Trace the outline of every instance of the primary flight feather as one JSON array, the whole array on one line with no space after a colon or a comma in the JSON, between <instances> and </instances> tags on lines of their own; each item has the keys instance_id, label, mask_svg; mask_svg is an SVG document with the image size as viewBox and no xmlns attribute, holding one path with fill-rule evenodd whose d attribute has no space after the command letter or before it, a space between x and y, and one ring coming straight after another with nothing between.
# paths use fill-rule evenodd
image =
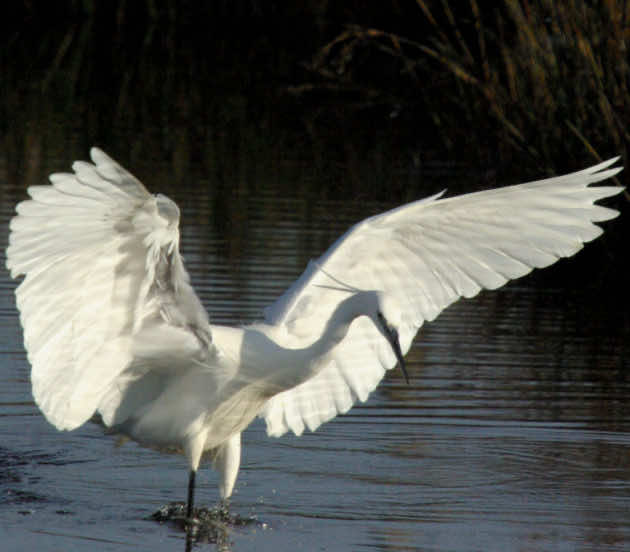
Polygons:
<instances>
[{"instance_id":1,"label":"primary flight feather","mask_svg":"<svg viewBox=\"0 0 630 552\"><path fill-rule=\"evenodd\" d=\"M183 452L189 461L188 515L192 515L194 477L203 454L209 454L219 472L221 497L230 497L240 465L240 434L257 415L265 419L269 436L314 429L368 397L388 369L400 364L420 326L461 297L470 297L575 253L603 231L595 223L614 218L619 212L596 204L597 200L620 193L622 187L588 185L613 177L622 168L613 166L617 158L569 175L444 199L439 194L364 220L343 235L273 304L266 309L264 322L237 329L212 324L191 285L179 251L179 208L164 195L151 196L142 183L102 151L92 147L91 162L74 162L73 173L52 174L49 185L29 187L30 199L20 203L12 223L6 263L13 277L25 276L15 291L31 372L34 399L48 420L58 429L73 430L98 413L106 426L144 445Z\"/></svg>"}]
</instances>

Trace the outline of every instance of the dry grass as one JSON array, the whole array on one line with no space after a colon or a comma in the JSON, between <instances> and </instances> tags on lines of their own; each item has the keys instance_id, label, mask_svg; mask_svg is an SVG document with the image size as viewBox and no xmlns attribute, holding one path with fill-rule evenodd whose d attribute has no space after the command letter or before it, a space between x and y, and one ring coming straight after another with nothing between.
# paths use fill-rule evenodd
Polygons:
<instances>
[{"instance_id":1,"label":"dry grass","mask_svg":"<svg viewBox=\"0 0 630 552\"><path fill-rule=\"evenodd\" d=\"M626 0L603 0L599 2L536 0L506 0L502 4L483 9L477 0L469 0L467 5L452 5L446 0L416 0L418 9L418 27L430 31L421 39L373 28L350 27L318 52L311 67L327 79L348 82L352 79L351 65L359 56L358 51L370 47L388 55L417 87L407 98L425 104L438 133L454 148L461 148L463 139L476 148L497 151L509 157L517 150L531 156L538 167L550 170L559 169L568 159L588 153L595 160L618 153L628 158L630 142L630 95L628 89L630 82L630 3ZM382 97L384 91L375 91L371 84L368 97Z\"/></svg>"}]
</instances>

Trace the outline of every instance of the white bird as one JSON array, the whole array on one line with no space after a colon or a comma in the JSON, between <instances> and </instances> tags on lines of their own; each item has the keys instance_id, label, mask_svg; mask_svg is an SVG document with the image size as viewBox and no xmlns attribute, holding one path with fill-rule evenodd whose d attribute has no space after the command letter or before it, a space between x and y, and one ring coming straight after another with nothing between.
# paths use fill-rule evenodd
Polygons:
<instances>
[{"instance_id":1,"label":"white bird","mask_svg":"<svg viewBox=\"0 0 630 552\"><path fill-rule=\"evenodd\" d=\"M74 162L73 173L51 174L50 185L29 187L30 199L19 203L12 221L7 261L12 277L25 276L15 292L30 365L34 400L51 424L60 430L73 430L97 414L107 427L146 446L184 452L190 469L187 514L192 517L195 475L204 454L210 455L219 474L221 498L231 496L240 464L241 433L257 415L265 419L269 436L279 436L290 430L299 435L349 410L357 400L365 401L388 369L401 365L420 326L461 297L469 297L572 255L603 231L593 223L612 219L619 212L593 203L621 192L622 187L588 185L614 176L622 167L610 168L618 157L573 174L445 199L438 194L363 220L347 231L266 311L263 323L238 328L213 325L190 284L179 250L179 208L164 195L152 196L136 178L98 148L91 149L91 162Z\"/></svg>"}]
</instances>

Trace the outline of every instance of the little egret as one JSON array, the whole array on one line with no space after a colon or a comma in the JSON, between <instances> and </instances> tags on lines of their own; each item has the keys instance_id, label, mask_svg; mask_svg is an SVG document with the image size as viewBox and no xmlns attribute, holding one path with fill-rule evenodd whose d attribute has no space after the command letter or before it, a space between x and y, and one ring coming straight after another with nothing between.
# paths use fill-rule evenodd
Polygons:
<instances>
[{"instance_id":1,"label":"little egret","mask_svg":"<svg viewBox=\"0 0 630 552\"><path fill-rule=\"evenodd\" d=\"M30 199L19 203L12 221L7 261L12 277L25 276L15 292L30 365L34 400L46 417L59 430L73 430L97 414L108 429L147 446L184 453L189 463L187 515L193 516L195 475L203 455L209 456L218 472L221 498L231 496L240 464L241 433L257 415L265 419L269 436L279 436L290 430L299 435L349 410L356 400L365 401L387 370L399 365L407 378L403 357L421 325L461 297L469 297L572 255L603 231L595 223L618 216L618 211L595 204L597 200L620 193L622 187L588 185L613 177L622 167L611 167L618 157L573 174L444 199L438 194L369 218L346 231L317 261L311 261L302 276L264 313L264 322L241 328L213 325L192 288L179 251L179 207L164 195L151 195L139 180L99 149L92 148L90 162L74 162L73 173L51 174L50 185L29 187Z\"/></svg>"}]
</instances>

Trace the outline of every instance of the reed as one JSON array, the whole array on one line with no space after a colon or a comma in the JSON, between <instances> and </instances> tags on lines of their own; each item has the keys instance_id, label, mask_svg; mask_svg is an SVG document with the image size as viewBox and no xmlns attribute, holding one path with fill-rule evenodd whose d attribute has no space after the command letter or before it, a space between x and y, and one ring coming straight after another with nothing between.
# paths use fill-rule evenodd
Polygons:
<instances>
[{"instance_id":1,"label":"reed","mask_svg":"<svg viewBox=\"0 0 630 552\"><path fill-rule=\"evenodd\" d=\"M359 190L371 179L382 182L383 193L391 193L392 187L409 188L386 170L363 169L365 158L395 161L411 180L433 164L454 160L470 167L496 167L506 175L517 162L519 176L539 176L542 170L559 174L590 161L621 153L628 162L630 108L628 40L630 25L630 0L564 0L506 0L502 2L418 0L413 3L392 2L380 15L357 2L352 9L310 0L299 9L282 12L284 20L272 10L257 21L260 32L252 33L237 15L262 12L257 0L239 0L236 12L232 3L198 4L186 1L98 2L91 0L65 0L66 10L24 2L21 24L8 25L0 41L0 143L12 155L11 170L38 172L29 152L40 150L66 157L69 149L81 155L87 143L116 143L118 133L142 133L129 154L142 158L150 151L174 157L180 167L193 158L213 159L210 168L221 165L222 156L213 152L239 149L269 165L278 157L289 158L297 137L312 146L320 167L348 167ZM76 121L74 143L69 143L68 121ZM306 65L310 75L299 63L317 50ZM285 21L300 22L297 33ZM354 147L370 154L355 154Z\"/></svg>"},{"instance_id":2,"label":"reed","mask_svg":"<svg viewBox=\"0 0 630 552\"><path fill-rule=\"evenodd\" d=\"M464 147L474 155L484 157L495 151L507 158L530 156L536 169L559 170L575 156L583 159L585 150L595 161L614 153L623 153L627 160L630 143L630 95L628 89L630 78L630 58L627 44L630 26L630 3L626 0L603 0L599 2L538 0L509 0L484 7L476 0L456 4L447 0L417 0L417 36L357 26L349 27L321 49L310 66L324 77L351 80L351 65L359 56L358 50L375 47L396 62L400 70L413 77L407 81L406 100L419 103L431 116L431 122L447 147L460 150ZM368 97L383 97L383 91L376 93L371 83Z\"/></svg>"}]
</instances>

